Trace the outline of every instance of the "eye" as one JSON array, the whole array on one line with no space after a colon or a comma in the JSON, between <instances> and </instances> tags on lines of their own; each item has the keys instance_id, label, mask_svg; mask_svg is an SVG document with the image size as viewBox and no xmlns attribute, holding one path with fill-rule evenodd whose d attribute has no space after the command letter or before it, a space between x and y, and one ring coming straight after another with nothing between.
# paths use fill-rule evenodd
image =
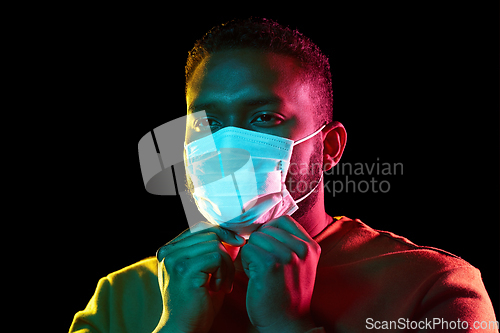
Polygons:
<instances>
[{"instance_id":1,"label":"eye","mask_svg":"<svg viewBox=\"0 0 500 333\"><path fill-rule=\"evenodd\" d=\"M259 126L266 127L274 126L279 124L283 121L282 117L275 114L269 113L258 114L252 121L252 124Z\"/></svg>"},{"instance_id":2,"label":"eye","mask_svg":"<svg viewBox=\"0 0 500 333\"><path fill-rule=\"evenodd\" d=\"M205 131L210 130L214 131L217 130L220 125L220 123L214 119L207 117L203 117L205 118L200 118L195 120L194 123L194 127L197 132Z\"/></svg>"}]
</instances>

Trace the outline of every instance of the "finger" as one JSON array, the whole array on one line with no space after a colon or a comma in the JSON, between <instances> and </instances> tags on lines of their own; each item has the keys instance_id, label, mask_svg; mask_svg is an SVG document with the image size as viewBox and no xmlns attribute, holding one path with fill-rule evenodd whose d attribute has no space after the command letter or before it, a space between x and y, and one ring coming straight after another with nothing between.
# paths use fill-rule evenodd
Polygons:
<instances>
[{"instance_id":1,"label":"finger","mask_svg":"<svg viewBox=\"0 0 500 333\"><path fill-rule=\"evenodd\" d=\"M222 263L222 258L220 254L216 252L211 253L207 253L194 258L188 259L180 263L175 268L178 276L182 277L181 283L189 281L190 288L198 288L205 287L211 275L215 273L218 270Z\"/></svg>"},{"instance_id":2,"label":"finger","mask_svg":"<svg viewBox=\"0 0 500 333\"><path fill-rule=\"evenodd\" d=\"M165 244L166 245L168 245L177 242L203 230L209 229L215 225L209 223L205 221L201 221L191 226L190 227L190 228L185 229L183 232Z\"/></svg>"},{"instance_id":3,"label":"finger","mask_svg":"<svg viewBox=\"0 0 500 333\"><path fill-rule=\"evenodd\" d=\"M270 221L261 227L261 228L266 225L270 226L287 231L293 235L307 242L313 241L313 240L304 228L297 222L289 216L282 216L278 218Z\"/></svg>"},{"instance_id":4,"label":"finger","mask_svg":"<svg viewBox=\"0 0 500 333\"><path fill-rule=\"evenodd\" d=\"M186 247L179 247L172 251L168 251L167 255L164 257L166 268L171 268L175 266L178 261L188 259L196 258L196 257L210 253L218 253L230 262L232 261L229 255L224 247L222 243L217 240L208 241L196 243Z\"/></svg>"},{"instance_id":5,"label":"finger","mask_svg":"<svg viewBox=\"0 0 500 333\"><path fill-rule=\"evenodd\" d=\"M277 263L278 259L274 255L255 245L248 242L241 250L242 265L244 269L245 273L249 279L253 279L257 277L265 278L264 272L269 268L273 266Z\"/></svg>"},{"instance_id":6,"label":"finger","mask_svg":"<svg viewBox=\"0 0 500 333\"><path fill-rule=\"evenodd\" d=\"M272 237L286 246L292 251L301 259L305 259L307 255L309 249L307 243L303 240L285 230L279 229L269 225L265 225L259 229L259 232L268 235Z\"/></svg>"},{"instance_id":7,"label":"finger","mask_svg":"<svg viewBox=\"0 0 500 333\"><path fill-rule=\"evenodd\" d=\"M218 236L220 240L229 244L235 246L239 247L244 245L246 241L244 238L232 231L221 227L217 225L210 224L206 222L202 222L204 223L199 223L192 227L191 230L193 234L208 232L215 232Z\"/></svg>"},{"instance_id":8,"label":"finger","mask_svg":"<svg viewBox=\"0 0 500 333\"><path fill-rule=\"evenodd\" d=\"M273 256L277 257L280 263L285 264L290 263L296 256L292 249L291 249L283 243L271 236L262 232L257 231L257 232L252 233L246 246L249 244L256 246L264 250L269 253L273 253Z\"/></svg>"},{"instance_id":9,"label":"finger","mask_svg":"<svg viewBox=\"0 0 500 333\"><path fill-rule=\"evenodd\" d=\"M175 238L158 249L156 256L159 262L169 253L178 249L188 247L198 243L213 240L217 240L225 242L233 246L238 247L245 245L245 239L229 230L217 226L216 225L199 232L193 233L188 229Z\"/></svg>"},{"instance_id":10,"label":"finger","mask_svg":"<svg viewBox=\"0 0 500 333\"><path fill-rule=\"evenodd\" d=\"M182 266L179 272L178 265L185 265L189 260L209 254L217 253L221 258L221 266L214 271L209 273L214 273L209 287L214 291L219 291L221 288L226 291L230 291L234 277L234 270L235 272L233 261L222 243L217 239L213 239L208 241L195 243L189 246L183 247L176 247L174 251L165 251L166 256L159 260L164 260L165 267L168 272L173 272L182 273L184 267ZM171 246L168 250L172 250Z\"/></svg>"},{"instance_id":11,"label":"finger","mask_svg":"<svg viewBox=\"0 0 500 333\"><path fill-rule=\"evenodd\" d=\"M215 232L207 232L203 233L199 233L190 235L182 239L174 241L168 243L158 249L157 253L157 257L160 262L164 257L170 254L181 249L185 248L190 247L196 244L209 242L212 241L219 241L219 238Z\"/></svg>"},{"instance_id":12,"label":"finger","mask_svg":"<svg viewBox=\"0 0 500 333\"><path fill-rule=\"evenodd\" d=\"M221 240L234 246L242 246L245 242L244 238L229 230L216 225L211 224L207 222L199 222L186 230L174 239L167 244L173 243L197 234L201 233L214 232L218 235Z\"/></svg>"}]
</instances>

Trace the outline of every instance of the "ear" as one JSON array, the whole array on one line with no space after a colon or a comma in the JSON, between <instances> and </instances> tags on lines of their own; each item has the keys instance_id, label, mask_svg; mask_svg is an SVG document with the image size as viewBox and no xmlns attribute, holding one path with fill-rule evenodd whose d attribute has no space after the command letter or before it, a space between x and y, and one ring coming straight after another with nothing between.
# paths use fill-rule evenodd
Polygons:
<instances>
[{"instance_id":1,"label":"ear","mask_svg":"<svg viewBox=\"0 0 500 333\"><path fill-rule=\"evenodd\" d=\"M324 140L323 161L323 167L324 171L330 170L333 167L339 162L345 147L346 143L347 136L346 131L344 127L340 122L335 121L326 125L322 131Z\"/></svg>"}]
</instances>

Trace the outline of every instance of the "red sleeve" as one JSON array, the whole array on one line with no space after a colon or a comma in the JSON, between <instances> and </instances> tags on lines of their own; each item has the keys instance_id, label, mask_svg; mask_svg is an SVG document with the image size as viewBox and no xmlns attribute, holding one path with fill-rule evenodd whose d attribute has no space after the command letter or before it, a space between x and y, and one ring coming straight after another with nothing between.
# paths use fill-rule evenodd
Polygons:
<instances>
[{"instance_id":1,"label":"red sleeve","mask_svg":"<svg viewBox=\"0 0 500 333\"><path fill-rule=\"evenodd\" d=\"M434 274L429 278L436 280L431 282L432 286L422 300L418 312L415 316L415 321L420 323L420 332L457 330L467 332L498 332L498 323L496 320L492 304L483 284L479 270L471 266L463 266L440 272Z\"/></svg>"}]
</instances>

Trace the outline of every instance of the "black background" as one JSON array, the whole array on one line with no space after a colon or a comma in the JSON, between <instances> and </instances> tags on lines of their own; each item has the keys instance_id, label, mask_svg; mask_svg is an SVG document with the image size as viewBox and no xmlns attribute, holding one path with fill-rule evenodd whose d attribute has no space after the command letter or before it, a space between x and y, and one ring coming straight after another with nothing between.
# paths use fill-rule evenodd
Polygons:
<instances>
[{"instance_id":1,"label":"black background","mask_svg":"<svg viewBox=\"0 0 500 333\"><path fill-rule=\"evenodd\" d=\"M402 4L346 3L325 6L314 3L277 7L273 11L244 9L235 3L234 10L223 10L186 3L186 7L157 8L117 7L58 8L58 13L42 18L39 28L32 31L33 51L40 56L33 66L35 85L41 87L39 104L45 107L33 120L42 134L36 142L41 147L40 192L32 198L38 205L37 214L49 220L42 230L53 235L47 240L53 252L47 251L44 255L58 260L46 260L45 271L53 282L60 305L60 321L68 328L75 312L84 308L93 293L99 278L155 253L157 249L187 227L179 197L152 196L144 190L136 147L142 136L155 127L185 114L184 85L184 66L187 53L198 39L213 26L236 17L260 16L271 18L300 31L313 40L330 58L334 85L334 118L345 125L349 139L341 162L358 163L404 163L404 173L390 176L375 176L378 181L386 180L391 184L389 193L349 193L325 194L327 213L360 219L375 229L392 231L420 245L437 247L458 255L479 269L498 315L499 283L499 218L498 8L490 8ZM370 180L372 176L352 178Z\"/></svg>"}]
</instances>

